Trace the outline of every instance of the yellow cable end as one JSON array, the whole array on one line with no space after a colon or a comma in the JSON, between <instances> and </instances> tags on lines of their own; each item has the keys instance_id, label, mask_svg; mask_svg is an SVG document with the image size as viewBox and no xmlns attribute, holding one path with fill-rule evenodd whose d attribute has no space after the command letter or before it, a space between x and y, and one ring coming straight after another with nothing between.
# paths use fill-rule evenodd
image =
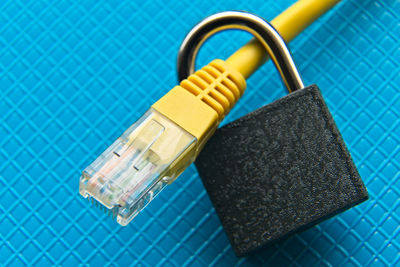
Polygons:
<instances>
[{"instance_id":1,"label":"yellow cable end","mask_svg":"<svg viewBox=\"0 0 400 267\"><path fill-rule=\"evenodd\" d=\"M214 60L209 64L188 77L188 78L182 81L180 85L174 88L151 107L156 110L180 126L195 137L201 143L205 142L208 136L213 133L220 122L235 104L244 92L246 85L245 79L238 71L231 67L224 60Z\"/></svg>"}]
</instances>

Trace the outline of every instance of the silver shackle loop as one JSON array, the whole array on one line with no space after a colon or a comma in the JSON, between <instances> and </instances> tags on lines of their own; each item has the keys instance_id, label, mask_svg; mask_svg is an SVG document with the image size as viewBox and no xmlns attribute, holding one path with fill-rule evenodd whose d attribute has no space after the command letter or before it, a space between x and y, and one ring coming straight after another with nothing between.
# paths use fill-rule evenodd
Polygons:
<instances>
[{"instance_id":1,"label":"silver shackle loop","mask_svg":"<svg viewBox=\"0 0 400 267\"><path fill-rule=\"evenodd\" d=\"M232 11L227 11L212 15L206 18L194 27L188 34L183 41L179 50L177 66L178 66L178 78L180 82L194 72L195 64L195 60L200 47L211 36L218 32L229 29L237 29L246 31L250 33L263 44L268 54L273 61L280 74L285 85L290 92L304 88L302 80L285 42L278 32L273 27L273 26L263 19L255 15L246 12Z\"/></svg>"}]
</instances>

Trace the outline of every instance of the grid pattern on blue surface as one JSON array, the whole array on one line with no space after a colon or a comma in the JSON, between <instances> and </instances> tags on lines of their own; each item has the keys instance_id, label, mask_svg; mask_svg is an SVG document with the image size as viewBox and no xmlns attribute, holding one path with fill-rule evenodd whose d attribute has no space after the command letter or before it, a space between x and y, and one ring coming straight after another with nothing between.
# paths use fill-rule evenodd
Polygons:
<instances>
[{"instance_id":1,"label":"grid pattern on blue surface","mask_svg":"<svg viewBox=\"0 0 400 267\"><path fill-rule=\"evenodd\" d=\"M235 257L193 165L172 185L167 188L128 227L122 227L85 201L78 193L79 172L86 166L159 98L176 84L175 62L177 50L185 33L203 17L222 10L247 10L270 20L291 4L294 0L266 1L160 1L90 1L4 0L0 4L0 265L94 265L153 265L179 266L287 264L304 265L400 265L400 36L400 0L345 0L296 39L290 46L306 84L318 84L330 108L370 194L370 200L311 229L288 239L256 255L241 259ZM285 94L273 65L268 63L249 80L247 92L225 121L230 121ZM202 48L199 64L206 63L215 57L224 58L249 39L248 35L229 31L214 38Z\"/></svg>"}]
</instances>

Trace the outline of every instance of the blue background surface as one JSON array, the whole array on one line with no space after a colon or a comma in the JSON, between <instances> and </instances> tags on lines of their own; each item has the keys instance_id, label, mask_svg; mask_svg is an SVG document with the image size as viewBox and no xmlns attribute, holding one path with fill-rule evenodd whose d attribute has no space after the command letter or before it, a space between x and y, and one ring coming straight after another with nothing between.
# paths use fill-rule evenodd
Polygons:
<instances>
[{"instance_id":1,"label":"blue background surface","mask_svg":"<svg viewBox=\"0 0 400 267\"><path fill-rule=\"evenodd\" d=\"M163 1L79 1L7 0L0 3L0 265L68 265L87 264L95 266L104 264L121 265L133 264L179 266L287 264L306 265L391 265L400 264L400 44L400 0L345 0L291 43L291 50L306 84L318 83L370 194L370 200L254 256L242 259L236 258L193 165L172 185L168 187L128 227L122 227L84 200L78 193L78 182L81 171L159 98L176 84L176 54L181 41L190 28L207 15L224 10L247 10L270 20L291 4L294 0L266 1L197 1L189 0ZM249 79L247 92L226 120L231 121L284 95L285 91L272 64L268 63ZM230 31L216 36L202 48L198 65L207 63L216 57L225 58L248 40L250 35Z\"/></svg>"}]
</instances>

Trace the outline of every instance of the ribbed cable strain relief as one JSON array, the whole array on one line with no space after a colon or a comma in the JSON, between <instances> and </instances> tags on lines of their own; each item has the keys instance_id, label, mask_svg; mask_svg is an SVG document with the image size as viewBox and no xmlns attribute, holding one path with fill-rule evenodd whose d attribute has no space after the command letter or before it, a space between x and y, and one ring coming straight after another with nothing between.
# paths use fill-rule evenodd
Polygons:
<instances>
[{"instance_id":1,"label":"ribbed cable strain relief","mask_svg":"<svg viewBox=\"0 0 400 267\"><path fill-rule=\"evenodd\" d=\"M181 82L180 86L200 99L217 112L221 120L230 111L237 101L242 95L246 87L246 82L244 77L237 71L228 65L224 60L216 59Z\"/></svg>"}]
</instances>

